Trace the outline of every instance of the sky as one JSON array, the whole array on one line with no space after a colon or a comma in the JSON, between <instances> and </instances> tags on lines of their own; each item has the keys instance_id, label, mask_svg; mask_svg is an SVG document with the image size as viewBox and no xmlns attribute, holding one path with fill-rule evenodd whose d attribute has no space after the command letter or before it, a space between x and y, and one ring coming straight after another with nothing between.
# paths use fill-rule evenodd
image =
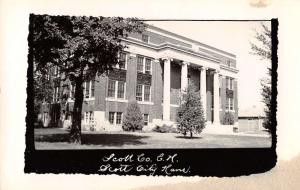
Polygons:
<instances>
[{"instance_id":1,"label":"sky","mask_svg":"<svg viewBox=\"0 0 300 190\"><path fill-rule=\"evenodd\" d=\"M261 21L148 21L147 23L186 37L190 38L236 55L238 74L238 98L239 112L244 111L262 114L263 112L264 104L260 101L262 101L260 80L267 76L267 68L271 66L271 61L261 60L257 55L250 54L251 50L250 42L257 42L255 38L255 31L261 31ZM270 22L266 20L265 24L270 27Z\"/></svg>"}]
</instances>

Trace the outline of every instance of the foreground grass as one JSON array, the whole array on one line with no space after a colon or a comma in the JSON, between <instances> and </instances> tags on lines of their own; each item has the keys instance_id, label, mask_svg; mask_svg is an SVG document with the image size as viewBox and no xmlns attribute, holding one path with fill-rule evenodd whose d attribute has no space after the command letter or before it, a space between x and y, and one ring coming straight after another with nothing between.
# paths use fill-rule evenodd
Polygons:
<instances>
[{"instance_id":1,"label":"foreground grass","mask_svg":"<svg viewBox=\"0 0 300 190\"><path fill-rule=\"evenodd\" d=\"M164 148L168 149L177 148L241 148L264 147L271 147L271 139L267 137L240 136L228 135L219 135L205 134L195 135L194 138L186 138L179 134L174 133L138 132L82 132L82 145L77 145L69 143L69 132L65 130L56 128L46 129L40 128L42 129L35 129L35 145L36 149L152 149L159 149Z\"/></svg>"}]
</instances>

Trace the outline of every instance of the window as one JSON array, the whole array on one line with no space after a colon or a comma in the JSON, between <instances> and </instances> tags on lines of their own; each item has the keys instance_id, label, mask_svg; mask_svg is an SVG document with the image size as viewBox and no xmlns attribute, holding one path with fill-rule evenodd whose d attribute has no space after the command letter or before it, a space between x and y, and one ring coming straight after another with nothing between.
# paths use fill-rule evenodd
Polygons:
<instances>
[{"instance_id":1,"label":"window","mask_svg":"<svg viewBox=\"0 0 300 190\"><path fill-rule=\"evenodd\" d=\"M89 112L85 112L84 117L84 122L87 124L91 124L94 120L94 112L90 111Z\"/></svg>"},{"instance_id":2,"label":"window","mask_svg":"<svg viewBox=\"0 0 300 190\"><path fill-rule=\"evenodd\" d=\"M94 121L94 112L91 111L90 114L89 121L90 123Z\"/></svg>"},{"instance_id":3,"label":"window","mask_svg":"<svg viewBox=\"0 0 300 190\"><path fill-rule=\"evenodd\" d=\"M230 102L230 110L233 110L233 98L229 98Z\"/></svg>"},{"instance_id":4,"label":"window","mask_svg":"<svg viewBox=\"0 0 300 190\"><path fill-rule=\"evenodd\" d=\"M126 83L122 81L109 80L108 83L108 94L107 96L111 98L120 99L125 99L125 95Z\"/></svg>"},{"instance_id":5,"label":"window","mask_svg":"<svg viewBox=\"0 0 300 190\"><path fill-rule=\"evenodd\" d=\"M234 99L232 98L227 98L226 103L226 110L234 110L234 101L233 103Z\"/></svg>"},{"instance_id":6,"label":"window","mask_svg":"<svg viewBox=\"0 0 300 190\"><path fill-rule=\"evenodd\" d=\"M226 77L226 86L229 90L233 90L233 86L234 80L233 78Z\"/></svg>"},{"instance_id":7,"label":"window","mask_svg":"<svg viewBox=\"0 0 300 190\"><path fill-rule=\"evenodd\" d=\"M50 74L46 74L45 76L46 80L48 80L49 82L50 78Z\"/></svg>"},{"instance_id":8,"label":"window","mask_svg":"<svg viewBox=\"0 0 300 190\"><path fill-rule=\"evenodd\" d=\"M124 96L124 85L125 87L124 82L118 81L118 85L117 98L122 98L123 100Z\"/></svg>"},{"instance_id":9,"label":"window","mask_svg":"<svg viewBox=\"0 0 300 190\"><path fill-rule=\"evenodd\" d=\"M112 80L109 80L108 83L108 97L115 97L115 93L116 81Z\"/></svg>"},{"instance_id":10,"label":"window","mask_svg":"<svg viewBox=\"0 0 300 190\"><path fill-rule=\"evenodd\" d=\"M126 53L122 52L120 54L119 68L121 69L125 69L126 61Z\"/></svg>"},{"instance_id":11,"label":"window","mask_svg":"<svg viewBox=\"0 0 300 190\"><path fill-rule=\"evenodd\" d=\"M85 112L85 123L89 123L89 114L90 116L89 112Z\"/></svg>"},{"instance_id":12,"label":"window","mask_svg":"<svg viewBox=\"0 0 300 190\"><path fill-rule=\"evenodd\" d=\"M123 113L121 112L109 112L109 120L110 124L114 124L118 125L122 124L122 119Z\"/></svg>"},{"instance_id":13,"label":"window","mask_svg":"<svg viewBox=\"0 0 300 190\"><path fill-rule=\"evenodd\" d=\"M69 94L70 98L70 99L74 99L75 95L75 86L76 85L72 84L70 86L70 96Z\"/></svg>"},{"instance_id":14,"label":"window","mask_svg":"<svg viewBox=\"0 0 300 190\"><path fill-rule=\"evenodd\" d=\"M142 100L143 95L142 97L143 92L142 94L143 89L142 91L143 87L143 85L137 85L136 90L136 100L138 101L142 101Z\"/></svg>"},{"instance_id":15,"label":"window","mask_svg":"<svg viewBox=\"0 0 300 190\"><path fill-rule=\"evenodd\" d=\"M233 84L234 80L231 78L230 77L229 85L229 89L232 90L233 90Z\"/></svg>"},{"instance_id":16,"label":"window","mask_svg":"<svg viewBox=\"0 0 300 190\"><path fill-rule=\"evenodd\" d=\"M43 117L43 121L45 124L46 120L48 120L48 112L44 112Z\"/></svg>"},{"instance_id":17,"label":"window","mask_svg":"<svg viewBox=\"0 0 300 190\"><path fill-rule=\"evenodd\" d=\"M143 121L144 119L144 125L147 126L149 121L149 114L144 114Z\"/></svg>"},{"instance_id":18,"label":"window","mask_svg":"<svg viewBox=\"0 0 300 190\"><path fill-rule=\"evenodd\" d=\"M142 36L142 41L148 43L149 41L149 36L144 34Z\"/></svg>"},{"instance_id":19,"label":"window","mask_svg":"<svg viewBox=\"0 0 300 190\"><path fill-rule=\"evenodd\" d=\"M229 82L229 77L226 77L225 82L225 87L228 88Z\"/></svg>"},{"instance_id":20,"label":"window","mask_svg":"<svg viewBox=\"0 0 300 190\"><path fill-rule=\"evenodd\" d=\"M137 56L137 71L140 72L147 74L151 74L152 59L151 58L147 58L142 56Z\"/></svg>"},{"instance_id":21,"label":"window","mask_svg":"<svg viewBox=\"0 0 300 190\"><path fill-rule=\"evenodd\" d=\"M86 81L84 84L85 89L84 92L84 97L87 98L92 98L94 97L95 87L95 81L93 80L89 81Z\"/></svg>"},{"instance_id":22,"label":"window","mask_svg":"<svg viewBox=\"0 0 300 190\"><path fill-rule=\"evenodd\" d=\"M151 87L148 85L144 85L144 101L150 101L150 91Z\"/></svg>"},{"instance_id":23,"label":"window","mask_svg":"<svg viewBox=\"0 0 300 190\"><path fill-rule=\"evenodd\" d=\"M145 73L147 74L151 74L151 59L147 58L146 57L145 64Z\"/></svg>"},{"instance_id":24,"label":"window","mask_svg":"<svg viewBox=\"0 0 300 190\"><path fill-rule=\"evenodd\" d=\"M58 66L54 66L54 76L59 77L60 75L60 68Z\"/></svg>"},{"instance_id":25,"label":"window","mask_svg":"<svg viewBox=\"0 0 300 190\"><path fill-rule=\"evenodd\" d=\"M140 56L138 56L137 59L137 71L139 72L143 72L143 64L144 58Z\"/></svg>"},{"instance_id":26,"label":"window","mask_svg":"<svg viewBox=\"0 0 300 190\"><path fill-rule=\"evenodd\" d=\"M95 93L95 82L93 79L91 82L91 97L94 97Z\"/></svg>"},{"instance_id":27,"label":"window","mask_svg":"<svg viewBox=\"0 0 300 190\"><path fill-rule=\"evenodd\" d=\"M89 98L90 96L89 91L90 93L90 82L88 81L89 82L85 82L85 98Z\"/></svg>"},{"instance_id":28,"label":"window","mask_svg":"<svg viewBox=\"0 0 300 190\"><path fill-rule=\"evenodd\" d=\"M54 89L53 100L54 102L58 102L59 98L59 87L55 87Z\"/></svg>"},{"instance_id":29,"label":"window","mask_svg":"<svg viewBox=\"0 0 300 190\"><path fill-rule=\"evenodd\" d=\"M109 120L110 124L114 124L114 120L115 112L109 112Z\"/></svg>"},{"instance_id":30,"label":"window","mask_svg":"<svg viewBox=\"0 0 300 190\"><path fill-rule=\"evenodd\" d=\"M122 112L117 112L116 119L116 123L117 125L122 123Z\"/></svg>"},{"instance_id":31,"label":"window","mask_svg":"<svg viewBox=\"0 0 300 190\"><path fill-rule=\"evenodd\" d=\"M229 101L230 101L228 97L226 100L226 110L230 109L229 108Z\"/></svg>"},{"instance_id":32,"label":"window","mask_svg":"<svg viewBox=\"0 0 300 190\"><path fill-rule=\"evenodd\" d=\"M136 88L136 100L139 101L143 101L147 102L151 101L151 86L149 85L144 85L138 84Z\"/></svg>"}]
</instances>

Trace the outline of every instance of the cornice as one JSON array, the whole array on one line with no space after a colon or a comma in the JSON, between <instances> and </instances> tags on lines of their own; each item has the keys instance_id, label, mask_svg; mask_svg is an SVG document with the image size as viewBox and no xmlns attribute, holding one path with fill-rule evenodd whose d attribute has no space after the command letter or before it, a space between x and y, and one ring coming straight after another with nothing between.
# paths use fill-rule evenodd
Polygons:
<instances>
[{"instance_id":1,"label":"cornice","mask_svg":"<svg viewBox=\"0 0 300 190\"><path fill-rule=\"evenodd\" d=\"M186 48L172 44L168 43L159 44L159 45L143 43L143 42L136 40L132 38L123 38L122 40L126 42L134 44L152 49L158 51L165 49L171 49L186 53L195 56L200 57L207 60L218 63L220 63L220 61L219 59L215 57L202 54Z\"/></svg>"},{"instance_id":2,"label":"cornice","mask_svg":"<svg viewBox=\"0 0 300 190\"><path fill-rule=\"evenodd\" d=\"M220 67L221 69L231 71L231 72L238 73L239 70L234 68L232 68L222 65L220 65Z\"/></svg>"}]
</instances>

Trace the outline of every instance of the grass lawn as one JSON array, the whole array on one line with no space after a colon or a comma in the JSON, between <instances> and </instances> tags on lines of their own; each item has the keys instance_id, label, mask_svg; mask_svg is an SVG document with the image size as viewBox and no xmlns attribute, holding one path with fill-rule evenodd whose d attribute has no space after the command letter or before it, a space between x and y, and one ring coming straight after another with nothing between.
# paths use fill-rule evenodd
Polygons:
<instances>
[{"instance_id":1,"label":"grass lawn","mask_svg":"<svg viewBox=\"0 0 300 190\"><path fill-rule=\"evenodd\" d=\"M271 147L271 138L267 137L244 136L230 135L205 134L195 135L192 139L183 137L183 135L174 133L141 132L82 132L82 145L76 145L68 143L69 137L69 131L58 128L41 128L39 129L35 129L35 145L36 149L152 149L150 148L159 149L164 148L168 149L175 148L242 148L265 147Z\"/></svg>"}]
</instances>

